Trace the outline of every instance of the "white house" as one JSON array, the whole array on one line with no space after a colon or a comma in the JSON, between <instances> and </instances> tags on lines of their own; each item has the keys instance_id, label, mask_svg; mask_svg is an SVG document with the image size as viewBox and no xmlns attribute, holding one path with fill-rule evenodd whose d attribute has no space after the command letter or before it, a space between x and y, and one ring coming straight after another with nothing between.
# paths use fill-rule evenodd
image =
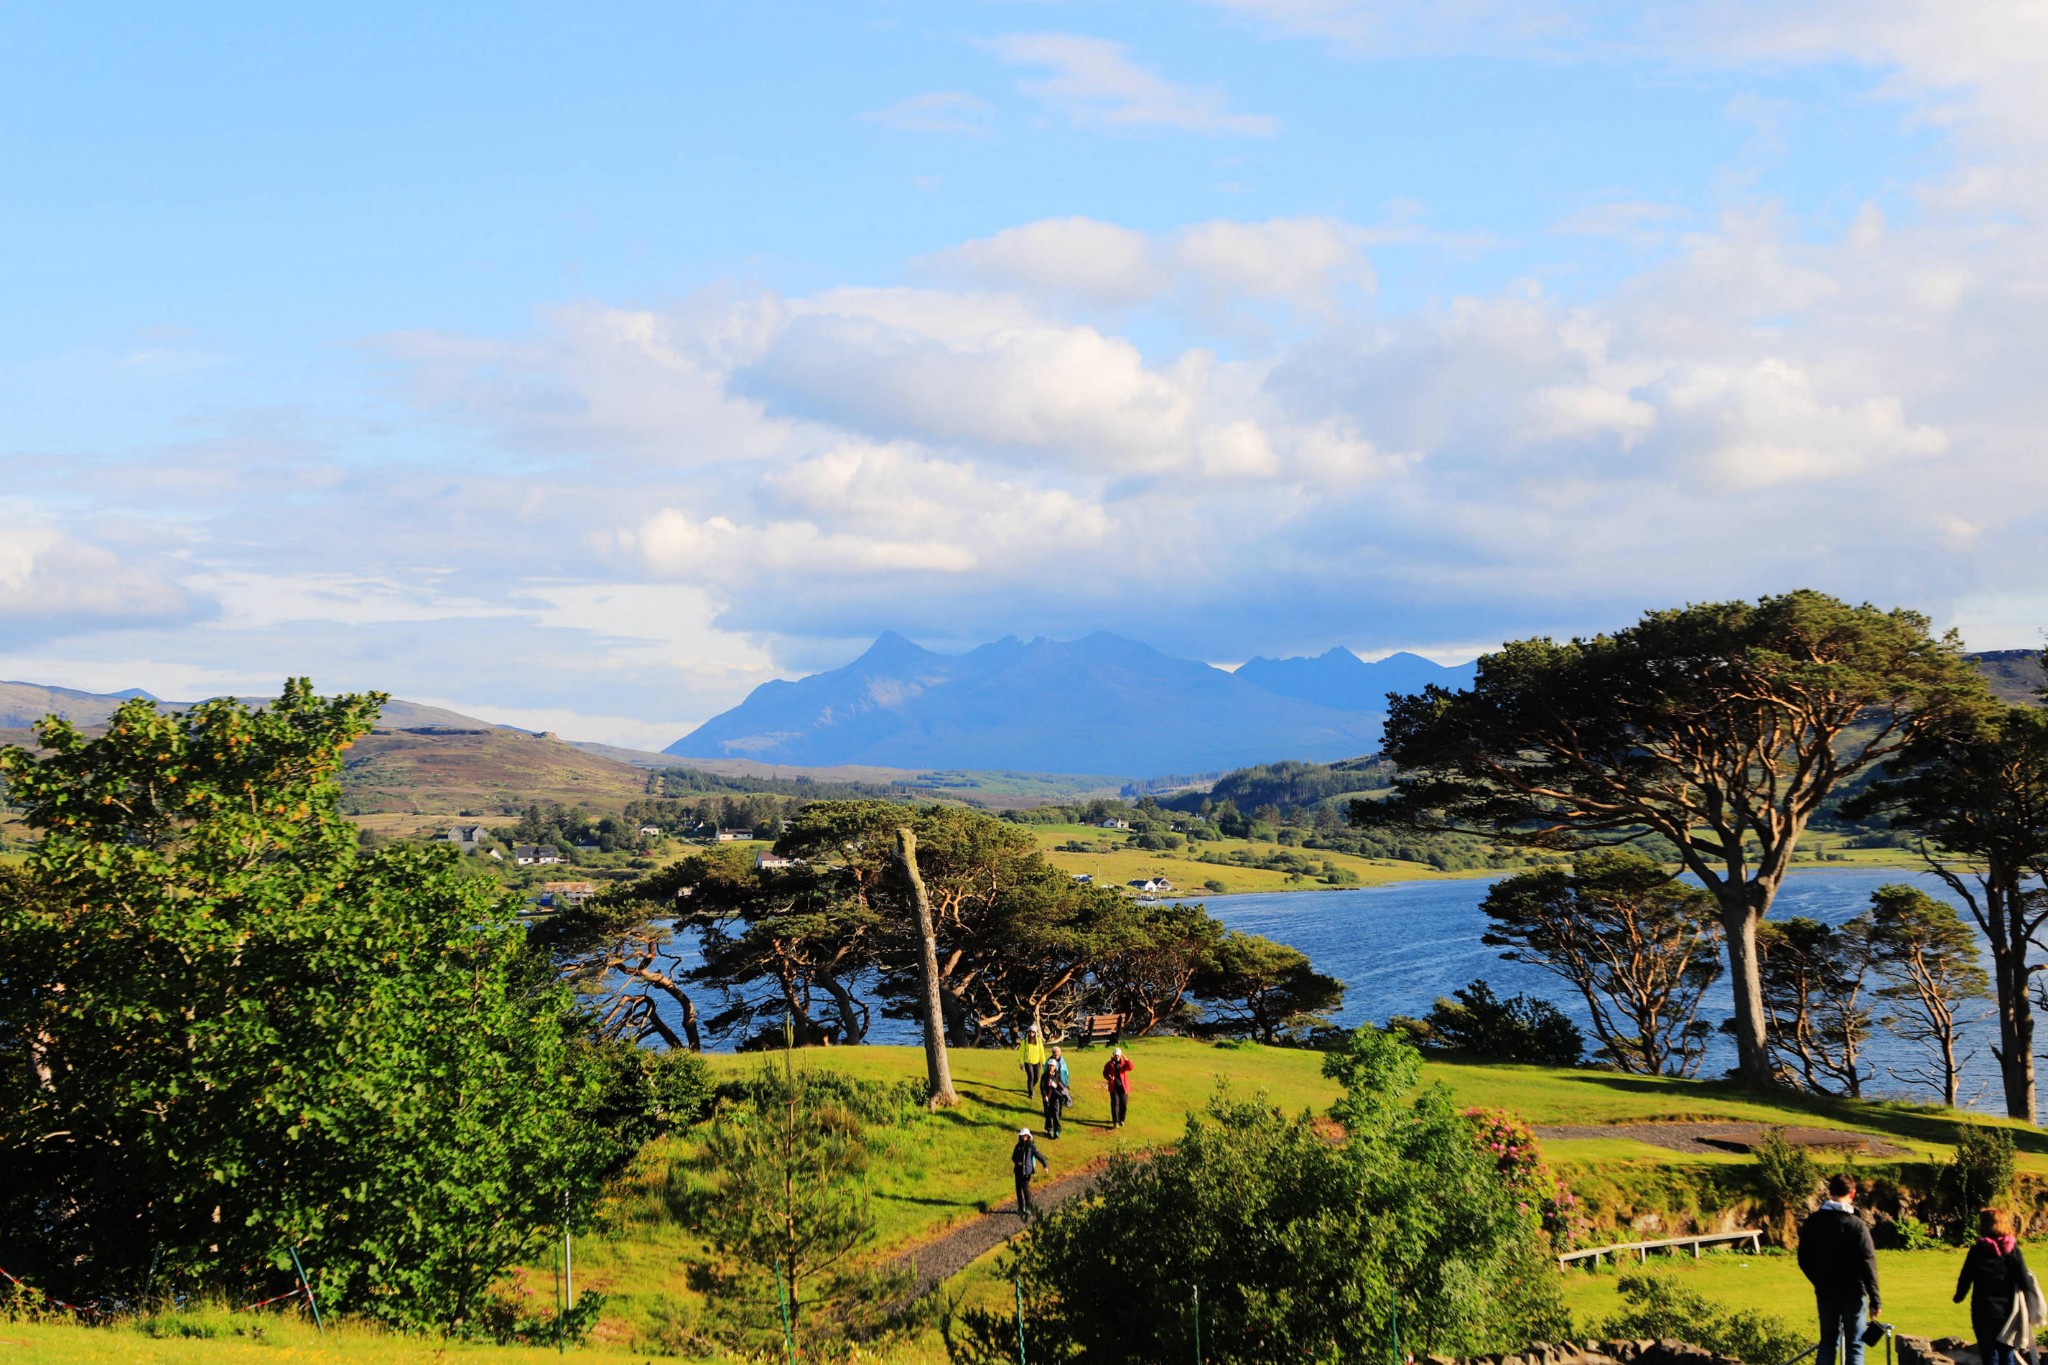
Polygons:
<instances>
[{"instance_id":1,"label":"white house","mask_svg":"<svg viewBox=\"0 0 2048 1365\"><path fill-rule=\"evenodd\" d=\"M716 842L730 842L751 841L754 837L754 831L749 828L739 828L733 829L721 828L716 831Z\"/></svg>"},{"instance_id":2,"label":"white house","mask_svg":"<svg viewBox=\"0 0 2048 1365\"><path fill-rule=\"evenodd\" d=\"M1167 894L1173 891L1173 885L1167 878L1159 877L1132 880L1128 883L1129 887L1141 895L1150 895Z\"/></svg>"}]
</instances>

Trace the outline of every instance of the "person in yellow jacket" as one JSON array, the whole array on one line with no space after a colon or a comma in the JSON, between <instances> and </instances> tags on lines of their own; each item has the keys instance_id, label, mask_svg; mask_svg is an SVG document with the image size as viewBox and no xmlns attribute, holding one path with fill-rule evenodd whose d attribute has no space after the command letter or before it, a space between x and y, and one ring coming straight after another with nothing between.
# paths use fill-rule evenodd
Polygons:
<instances>
[{"instance_id":1,"label":"person in yellow jacket","mask_svg":"<svg viewBox=\"0 0 2048 1365\"><path fill-rule=\"evenodd\" d=\"M1025 1093L1028 1098L1035 1093L1047 1053L1038 1028L1035 1024L1028 1027L1019 1049L1020 1062L1025 1076Z\"/></svg>"}]
</instances>

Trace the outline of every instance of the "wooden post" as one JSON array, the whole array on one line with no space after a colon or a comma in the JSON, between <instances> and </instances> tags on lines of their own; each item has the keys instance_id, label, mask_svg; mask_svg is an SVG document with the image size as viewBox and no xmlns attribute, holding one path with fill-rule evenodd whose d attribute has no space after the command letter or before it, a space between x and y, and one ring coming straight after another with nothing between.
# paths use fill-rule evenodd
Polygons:
<instances>
[{"instance_id":1,"label":"wooden post","mask_svg":"<svg viewBox=\"0 0 2048 1365\"><path fill-rule=\"evenodd\" d=\"M952 1107L960 1103L952 1085L943 1027L934 924L927 892L917 865L915 833L910 827L900 827L897 832L899 857L911 888L919 923L924 994L924 1044L927 1062L929 1102L933 1107Z\"/></svg>"}]
</instances>

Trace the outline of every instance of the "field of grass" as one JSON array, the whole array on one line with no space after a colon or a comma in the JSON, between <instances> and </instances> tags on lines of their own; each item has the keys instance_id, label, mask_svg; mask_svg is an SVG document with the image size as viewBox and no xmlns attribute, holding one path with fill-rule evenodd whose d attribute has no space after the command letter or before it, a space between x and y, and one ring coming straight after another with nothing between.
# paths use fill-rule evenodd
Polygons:
<instances>
[{"instance_id":1,"label":"field of grass","mask_svg":"<svg viewBox=\"0 0 2048 1365\"><path fill-rule=\"evenodd\" d=\"M1655 1258L1644 1268L1655 1274L1672 1276L1711 1299L1733 1308L1762 1310L1782 1317L1814 1336L1812 1293L1791 1254L1773 1251L1760 1255L1712 1251L1699 1258ZM1903 1333L1931 1338L1950 1335L1972 1337L1967 1307L1951 1301L1963 1251L1956 1247L1917 1251L1879 1251L1878 1270L1884 1319ZM1637 1267L1625 1266L1621 1269L1575 1270L1565 1273L1565 1295L1576 1329L1588 1333L1622 1306L1616 1287L1621 1274Z\"/></svg>"},{"instance_id":2,"label":"field of grass","mask_svg":"<svg viewBox=\"0 0 2048 1365\"><path fill-rule=\"evenodd\" d=\"M1508 1108L1535 1124L1609 1124L1662 1119L1722 1120L1835 1126L1879 1135L1921 1159L1943 1157L1959 1123L1976 1120L1926 1106L1751 1095L1724 1084L1635 1078L1596 1072L1430 1062L1425 1078L1448 1085L1459 1104ZM1018 1125L1039 1126L1039 1111L1026 1103L1012 1052L971 1050L952 1053L960 1109L882 1130L872 1177L883 1252L900 1254L981 1211L1006 1207L1011 1194L1007 1153ZM1292 1110L1324 1108L1336 1094L1313 1052L1154 1038L1132 1044L1135 1090L1128 1127L1109 1131L1100 1083L1101 1047L1069 1052L1077 1098L1064 1139L1044 1144L1056 1177L1105 1159L1115 1150L1159 1147L1179 1136L1187 1112L1203 1105L1220 1082ZM695 1181L692 1142L679 1136L652 1144L606 1205L602 1229L576 1239L578 1289L605 1293L611 1301L588 1354L647 1353L657 1318L672 1308L687 1312L696 1299L688 1266L703 1250L667 1211L670 1183ZM33 1348L19 1359L208 1362L236 1357L406 1365L443 1349L354 1327L320 1340L288 1320L217 1314L186 1324L215 1336L153 1339L137 1331L0 1325L0 1351L11 1340ZM1623 1192L1665 1192L1708 1177L1739 1181L1748 1159L1734 1155L1688 1156L1621 1137L1546 1142L1547 1157L1565 1178ZM1805 1312L1804 1290L1788 1257L1724 1254L1651 1266L1695 1278L1702 1291L1731 1305L1761 1307L1797 1319ZM1907 1330L1936 1335L1959 1329L1942 1307L1954 1275L1954 1253L1885 1253L1890 1315ZM865 1047L799 1053L798 1063L876 1081L922 1077L922 1053L915 1048ZM1570 1272L1566 1288L1579 1322L1589 1327L1617 1307L1611 1270ZM997 1253L980 1261L946 1288L969 1305L998 1306L1005 1293ZM2020 1128L2023 1170L2048 1175L2048 1135ZM449 1358L494 1362L536 1358L519 1350L451 1346ZM888 1356L910 1365L944 1358L929 1336ZM551 1271L544 1264L521 1273L522 1286L544 1302L551 1292ZM723 1075L737 1075L769 1059L721 1054L708 1060ZM234 1334L261 1325L265 1341Z\"/></svg>"},{"instance_id":3,"label":"field of grass","mask_svg":"<svg viewBox=\"0 0 2048 1365\"><path fill-rule=\"evenodd\" d=\"M1287 847L1276 843L1233 839L1207 841L1167 852L1121 846L1122 833L1084 826L1060 824L1029 826L1048 859L1069 872L1092 874L1097 880L1119 885L1138 879L1167 878L1180 894L1196 897L1206 894L1330 889L1326 883L1280 870L1212 864L1198 861L1202 852L1226 856L1240 850L1256 856L1270 855ZM1356 885L1376 885L1407 880L1431 880L1490 875L1485 871L1444 873L1425 864L1389 859L1370 859L1337 852L1293 848L1286 851L1327 863L1356 875ZM1077 841L1116 845L1108 852L1078 852L1059 849L1060 844ZM1211 879L1222 884L1222 892L1204 888Z\"/></svg>"}]
</instances>

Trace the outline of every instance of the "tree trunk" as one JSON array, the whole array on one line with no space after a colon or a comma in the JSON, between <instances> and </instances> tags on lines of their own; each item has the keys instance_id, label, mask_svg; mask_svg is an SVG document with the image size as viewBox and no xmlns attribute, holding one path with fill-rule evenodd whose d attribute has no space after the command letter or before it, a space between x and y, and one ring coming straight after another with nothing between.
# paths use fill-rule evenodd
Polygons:
<instances>
[{"instance_id":1,"label":"tree trunk","mask_svg":"<svg viewBox=\"0 0 2048 1365\"><path fill-rule=\"evenodd\" d=\"M1739 882L1721 888L1722 920L1726 941L1735 1014L1730 1024L1738 1052L1737 1070L1744 1083L1756 1089L1774 1089L1778 1082L1769 1057L1766 1036L1766 1017L1762 996L1756 931L1762 915L1749 901L1750 886Z\"/></svg>"},{"instance_id":2,"label":"tree trunk","mask_svg":"<svg viewBox=\"0 0 2048 1365\"><path fill-rule=\"evenodd\" d=\"M2009 1116L2033 1123L2036 1109L2036 1085L2032 1040L2034 1029L2031 1000L2028 992L2029 972L2025 962L2027 944L2023 935L2015 933L2018 943L1994 943L1998 1004L2000 1045L1997 1052Z\"/></svg>"},{"instance_id":3,"label":"tree trunk","mask_svg":"<svg viewBox=\"0 0 2048 1365\"><path fill-rule=\"evenodd\" d=\"M899 856L911 889L919 924L924 998L923 1028L928 1077L929 1102L936 1107L952 1107L960 1103L952 1084L943 1026L934 924L929 899L916 860L916 841L914 831L907 826L897 830Z\"/></svg>"}]
</instances>

